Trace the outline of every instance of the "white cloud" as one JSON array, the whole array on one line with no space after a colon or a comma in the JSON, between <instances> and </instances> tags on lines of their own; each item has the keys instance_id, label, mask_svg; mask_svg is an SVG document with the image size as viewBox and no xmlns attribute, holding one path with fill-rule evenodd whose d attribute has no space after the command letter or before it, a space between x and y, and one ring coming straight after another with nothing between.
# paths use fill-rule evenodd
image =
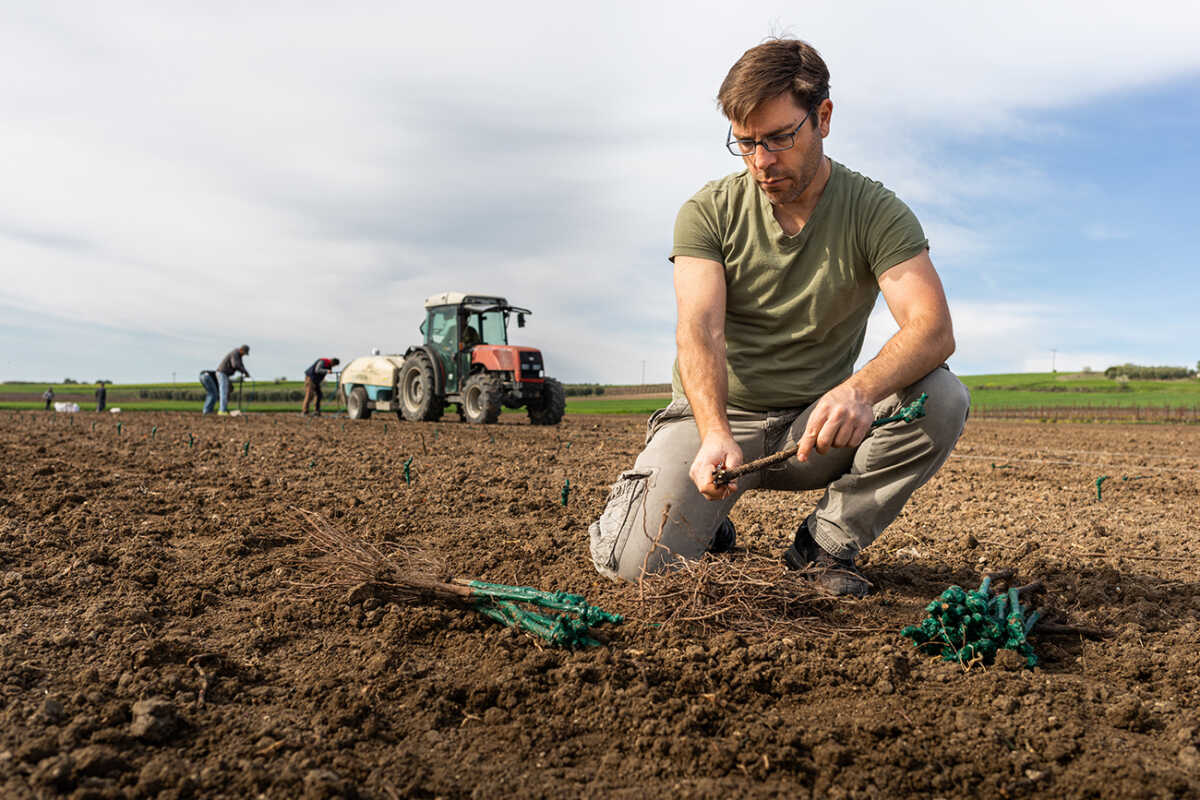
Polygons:
<instances>
[{"instance_id":1,"label":"white cloud","mask_svg":"<svg viewBox=\"0 0 1200 800\"><path fill-rule=\"evenodd\" d=\"M1088 3L1004 5L846 3L777 4L748 12L723 3L610 5L601 13L552 4L358 5L347 11L120 3L90 12L76 4L39 3L9 17L0 29L0 101L4 106L5 191L0 198L0 303L78 324L105 325L179 342L179 371L205 365L242 340L272 343L252 351L265 372L287 374L323 351L349 357L372 346L399 347L413 342L424 295L450 288L501 292L536 311L521 335L546 348L551 369L573 380L631 381L647 360L647 380L665 380L673 355L673 302L667 253L675 210L702 183L738 167L718 146L725 129L712 100L729 63L775 27L814 41L831 64L837 112L828 150L851 167L880 179L921 209L938 264L950 272L995 249L996 229L970 214L977 199L1048 190L1047 179L1032 165L973 160L938 150L941 136L1003 131L1014 137L1056 136L1048 111L1185 74L1200 67L1200 17L1190 5ZM1020 363L988 338L1009 323L1031 348L1044 346L1032 310L983 304L974 311L991 322L960 321L960 353L972 352L972 363ZM115 378L160 377L175 366L169 351L147 360L123 351L94 353ZM34 346L15 329L5 329L3 347L16 352ZM19 359L0 378L32 377Z\"/></svg>"},{"instance_id":2,"label":"white cloud","mask_svg":"<svg viewBox=\"0 0 1200 800\"><path fill-rule=\"evenodd\" d=\"M1034 303L1001 303L951 300L951 311L954 323L956 350L949 363L952 369L961 374L1002 373L1033 371L1078 371L1087 365L1100 372L1108 366L1130 360L1130 355L1113 351L1064 349L1060 346L1063 341L1078 337L1095 321L1091 316L1051 305ZM880 301L871 316L860 365L875 355L897 328L885 305Z\"/></svg>"}]
</instances>

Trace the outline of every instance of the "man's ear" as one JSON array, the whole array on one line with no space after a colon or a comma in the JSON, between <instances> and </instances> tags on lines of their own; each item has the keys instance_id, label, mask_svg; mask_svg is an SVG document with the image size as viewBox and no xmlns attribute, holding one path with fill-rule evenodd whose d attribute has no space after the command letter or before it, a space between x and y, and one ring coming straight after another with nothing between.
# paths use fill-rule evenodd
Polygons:
<instances>
[{"instance_id":1,"label":"man's ear","mask_svg":"<svg viewBox=\"0 0 1200 800\"><path fill-rule=\"evenodd\" d=\"M829 98L825 98L818 106L818 123L822 138L828 137L830 130L830 126L833 108L832 102Z\"/></svg>"}]
</instances>

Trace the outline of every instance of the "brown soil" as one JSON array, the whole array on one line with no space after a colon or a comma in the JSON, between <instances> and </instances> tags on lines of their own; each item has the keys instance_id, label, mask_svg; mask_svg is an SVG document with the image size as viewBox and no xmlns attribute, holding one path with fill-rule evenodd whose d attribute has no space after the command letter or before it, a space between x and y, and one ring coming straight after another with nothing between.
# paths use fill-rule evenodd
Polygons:
<instances>
[{"instance_id":1,"label":"brown soil","mask_svg":"<svg viewBox=\"0 0 1200 800\"><path fill-rule=\"evenodd\" d=\"M820 625L779 635L652 625L635 589L598 579L587 557L586 526L601 511L609 484L640 448L642 422L628 417L569 417L558 430L511 423L480 428L452 422L420 425L275 416L204 418L190 414L62 415L0 413L0 796L404 797L725 796L850 797L942 796L1173 797L1200 796L1200 496L1200 427L971 423L955 456L866 554L865 571L879 591L869 599L824 606ZM293 584L310 578L313 563L292 507L310 508L372 540L419 544L444 557L457 575L578 592L633 619L607 633L608 645L583 651L554 650L466 611L349 601L344 591L308 597ZM1034 637L1043 666L1027 671L1012 663L970 670L920 656L896 632L950 583L975 584L981 571L1002 567L1049 585L1049 600L1078 624L1106 629L1108 638ZM739 557L776 555L817 496L759 493L738 505ZM407 457L415 456L412 487L400 478ZM567 477L573 488L567 508L559 500ZM1110 475L1097 501L1095 478Z\"/></svg>"}]
</instances>

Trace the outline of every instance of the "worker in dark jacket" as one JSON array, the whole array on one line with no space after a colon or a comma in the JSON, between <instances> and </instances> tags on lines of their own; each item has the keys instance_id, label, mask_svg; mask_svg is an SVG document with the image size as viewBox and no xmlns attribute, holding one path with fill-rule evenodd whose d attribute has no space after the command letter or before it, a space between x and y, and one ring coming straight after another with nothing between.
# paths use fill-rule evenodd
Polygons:
<instances>
[{"instance_id":1,"label":"worker in dark jacket","mask_svg":"<svg viewBox=\"0 0 1200 800\"><path fill-rule=\"evenodd\" d=\"M321 385L327 374L332 371L333 367L340 363L338 358L318 358L305 371L305 394L302 406L302 415L307 415L310 401L315 401L314 408L314 414L320 416L321 398Z\"/></svg>"},{"instance_id":2,"label":"worker in dark jacket","mask_svg":"<svg viewBox=\"0 0 1200 800\"><path fill-rule=\"evenodd\" d=\"M243 364L242 358L249 354L250 349L248 345L243 344L238 348L228 353L220 363L216 370L219 387L219 406L218 415L228 415L228 400L231 388L231 378L236 372L240 372L244 378L250 377Z\"/></svg>"},{"instance_id":3,"label":"worker in dark jacket","mask_svg":"<svg viewBox=\"0 0 1200 800\"><path fill-rule=\"evenodd\" d=\"M98 386L94 394L96 402L96 412L103 412L106 407L106 389L104 381L98 381Z\"/></svg>"},{"instance_id":4,"label":"worker in dark jacket","mask_svg":"<svg viewBox=\"0 0 1200 800\"><path fill-rule=\"evenodd\" d=\"M50 410L55 396L53 389L48 387L42 396L45 403L45 410Z\"/></svg>"}]
</instances>

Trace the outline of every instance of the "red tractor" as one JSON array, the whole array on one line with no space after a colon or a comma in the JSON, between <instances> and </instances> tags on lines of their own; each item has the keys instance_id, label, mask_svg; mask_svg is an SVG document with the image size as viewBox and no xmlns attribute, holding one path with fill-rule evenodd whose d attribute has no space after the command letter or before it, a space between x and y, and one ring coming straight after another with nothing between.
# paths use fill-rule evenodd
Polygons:
<instances>
[{"instance_id":1,"label":"red tractor","mask_svg":"<svg viewBox=\"0 0 1200 800\"><path fill-rule=\"evenodd\" d=\"M510 316L516 314L518 327L524 327L529 310L508 305L505 298L447 292L425 300L426 318L420 327L425 343L410 348L402 355L358 357L345 367L340 378L340 388L346 399L348 415L354 419L369 417L372 410L393 410L405 421L440 420L447 404L457 404L460 417L471 424L495 423L503 408L525 408L533 425L554 425L561 421L565 407L565 393L560 381L545 376L540 350L508 344L507 331Z\"/></svg>"}]
</instances>

